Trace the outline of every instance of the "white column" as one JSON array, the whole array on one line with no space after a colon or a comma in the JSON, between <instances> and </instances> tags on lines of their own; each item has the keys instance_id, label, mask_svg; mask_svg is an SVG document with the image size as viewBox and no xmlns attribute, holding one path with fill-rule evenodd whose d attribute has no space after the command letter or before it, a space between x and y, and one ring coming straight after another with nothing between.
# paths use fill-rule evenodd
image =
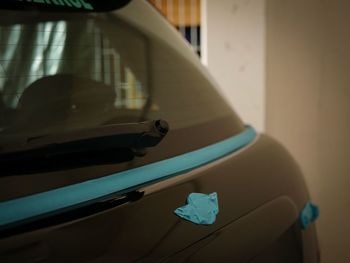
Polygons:
<instances>
[{"instance_id":1,"label":"white column","mask_svg":"<svg viewBox=\"0 0 350 263\"><path fill-rule=\"evenodd\" d=\"M202 18L201 44L202 46L202 60L219 84L222 92L225 95L232 106L245 122L251 124L259 131L265 131L265 0L202 0L201 14Z\"/></svg>"}]
</instances>

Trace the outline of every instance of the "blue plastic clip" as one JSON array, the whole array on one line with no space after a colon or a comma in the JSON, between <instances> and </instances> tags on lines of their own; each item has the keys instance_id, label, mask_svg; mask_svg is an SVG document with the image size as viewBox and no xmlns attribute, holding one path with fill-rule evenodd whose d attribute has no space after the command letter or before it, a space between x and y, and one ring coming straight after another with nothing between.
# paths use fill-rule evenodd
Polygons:
<instances>
[{"instance_id":1,"label":"blue plastic clip","mask_svg":"<svg viewBox=\"0 0 350 263\"><path fill-rule=\"evenodd\" d=\"M184 219L192 222L196 224L208 225L213 224L216 220L216 216L219 212L218 203L217 193L214 192L208 195L200 193L192 193L188 196L187 201L187 205L178 208L174 211L176 215Z\"/></svg>"},{"instance_id":2,"label":"blue plastic clip","mask_svg":"<svg viewBox=\"0 0 350 263\"><path fill-rule=\"evenodd\" d=\"M305 206L301 212L299 217L302 229L307 229L313 222L317 220L320 214L319 207L310 202L308 202Z\"/></svg>"}]
</instances>

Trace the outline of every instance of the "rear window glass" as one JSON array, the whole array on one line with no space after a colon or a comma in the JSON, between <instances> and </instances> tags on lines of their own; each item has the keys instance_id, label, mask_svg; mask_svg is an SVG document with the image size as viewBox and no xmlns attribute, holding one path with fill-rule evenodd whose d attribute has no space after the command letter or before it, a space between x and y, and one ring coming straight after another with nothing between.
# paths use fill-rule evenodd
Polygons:
<instances>
[{"instance_id":1,"label":"rear window glass","mask_svg":"<svg viewBox=\"0 0 350 263\"><path fill-rule=\"evenodd\" d=\"M244 125L223 101L205 75L194 54L183 52L188 47L180 41L176 31L168 30L164 36L165 21L144 1L135 1L125 7L127 15L117 11L110 13L51 13L32 11L8 11L0 10L0 154L15 145L26 143L27 138L75 130L98 127L105 125L159 119L165 119L170 125L170 131L158 146L147 149L145 156L135 158L128 162L105 164L92 164L63 170L59 163L45 171L18 169L9 167L9 172L0 172L0 201L45 191L131 169L186 153L201 148L239 133L244 130ZM142 25L131 25L133 19L140 17L138 6L147 7L142 14Z\"/></svg>"},{"instance_id":2,"label":"rear window glass","mask_svg":"<svg viewBox=\"0 0 350 263\"><path fill-rule=\"evenodd\" d=\"M133 122L162 118L168 121L173 129L182 129L208 122L232 114L230 110L207 81L194 66L169 47L156 38L145 35L111 14L40 14L33 12L0 11L0 145L4 151L7 144L15 143L30 137L52 134L59 132L111 124Z\"/></svg>"}]
</instances>

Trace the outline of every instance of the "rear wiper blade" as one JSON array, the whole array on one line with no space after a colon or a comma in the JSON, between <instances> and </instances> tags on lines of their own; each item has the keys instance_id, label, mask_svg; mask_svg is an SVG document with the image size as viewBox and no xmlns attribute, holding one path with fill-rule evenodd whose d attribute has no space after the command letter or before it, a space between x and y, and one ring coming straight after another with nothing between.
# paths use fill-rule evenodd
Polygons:
<instances>
[{"instance_id":1,"label":"rear wiper blade","mask_svg":"<svg viewBox=\"0 0 350 263\"><path fill-rule=\"evenodd\" d=\"M144 155L146 148L156 146L165 136L169 130L169 126L167 122L163 120L153 120L144 122L108 125L87 129L65 132L49 135L36 136L28 138L20 145L11 147L7 147L5 151L0 152L0 165L9 164L21 163L21 161L44 161L50 159L67 159L68 156L77 160L70 160L69 163L75 163L80 159L79 156L88 158L90 163L99 162L103 161L105 157L101 156L100 153L105 152L114 153L114 161L128 161L138 155Z\"/></svg>"}]
</instances>

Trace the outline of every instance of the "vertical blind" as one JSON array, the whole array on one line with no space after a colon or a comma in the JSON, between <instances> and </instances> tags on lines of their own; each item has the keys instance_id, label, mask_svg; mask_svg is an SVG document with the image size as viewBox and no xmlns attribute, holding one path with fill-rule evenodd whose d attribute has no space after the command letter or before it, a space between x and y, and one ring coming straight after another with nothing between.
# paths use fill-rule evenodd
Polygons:
<instances>
[{"instance_id":1,"label":"vertical blind","mask_svg":"<svg viewBox=\"0 0 350 263\"><path fill-rule=\"evenodd\" d=\"M192 46L195 51L199 56L201 52L200 33L200 24L201 18L200 14L201 2L200 0L149 0L149 2L155 6L179 31L183 36Z\"/></svg>"}]
</instances>

